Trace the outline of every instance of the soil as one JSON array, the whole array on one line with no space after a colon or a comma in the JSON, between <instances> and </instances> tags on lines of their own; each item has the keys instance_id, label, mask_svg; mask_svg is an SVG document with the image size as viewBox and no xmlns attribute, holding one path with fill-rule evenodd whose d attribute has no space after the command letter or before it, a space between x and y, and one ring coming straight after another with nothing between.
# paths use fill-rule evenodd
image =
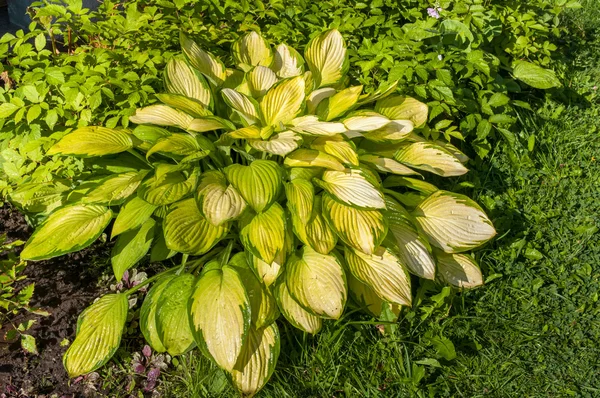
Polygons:
<instances>
[{"instance_id":1,"label":"soil","mask_svg":"<svg viewBox=\"0 0 600 398\"><path fill-rule=\"evenodd\" d=\"M68 347L60 345L63 339L74 340L77 317L80 312L102 294L105 289L98 287L98 282L105 267L97 265L100 260L104 264L109 257L110 245L98 242L85 250L45 261L29 262L24 272L27 276L26 283L35 282L35 289L31 305L49 312L51 316L20 315L13 320L14 325L31 318L37 320L29 333L36 337L39 355L26 354L20 347L19 342L4 342L4 335L10 325L4 325L0 332L0 397L85 397L90 395L83 383L75 384L70 380L62 365L62 356ZM6 233L10 241L19 239L24 241L32 234L32 229L18 211L6 205L0 209L0 234Z\"/></svg>"}]
</instances>

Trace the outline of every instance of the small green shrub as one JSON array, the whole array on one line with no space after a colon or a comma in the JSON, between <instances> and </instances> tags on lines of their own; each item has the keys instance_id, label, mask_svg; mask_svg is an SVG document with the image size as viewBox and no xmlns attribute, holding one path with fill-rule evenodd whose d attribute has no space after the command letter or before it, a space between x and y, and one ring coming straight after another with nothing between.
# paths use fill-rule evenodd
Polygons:
<instances>
[{"instance_id":1,"label":"small green shrub","mask_svg":"<svg viewBox=\"0 0 600 398\"><path fill-rule=\"evenodd\" d=\"M197 346L226 371L241 394L252 395L266 383L275 368L280 343L276 320L281 313L293 326L309 333L318 333L324 319L339 319L349 296L370 315L396 320L401 307L412 305L410 274L462 288L478 287L484 281L475 260L463 253L481 245L496 234L492 224L480 207L468 197L445 191L423 180L425 172L447 177L465 174L467 157L446 140L429 141L420 134L429 114L427 106L413 98L395 94L396 84L387 84L370 93L362 93L363 86L347 86L348 56L344 39L337 30L328 30L312 38L302 56L293 48L282 43L274 48L256 32L246 34L233 44L234 70L182 34L181 44L185 57L173 57L165 67L165 93L156 95L162 103L138 109L129 121L139 125L131 130L92 126L81 127L65 135L48 150L48 156L68 155L86 158L93 172L72 186L45 183L43 196L20 191L23 206L48 206L54 209L28 241L20 257L34 262L82 249L98 238L116 215L110 235L117 237L111 259L116 279L150 253L151 261L162 261L182 252L182 263L122 293L105 295L80 315L77 337L64 356L64 364L71 377L90 372L108 361L119 346L129 307L127 297L148 283L155 282L140 310L140 329L154 350L179 355Z\"/></svg>"}]
</instances>

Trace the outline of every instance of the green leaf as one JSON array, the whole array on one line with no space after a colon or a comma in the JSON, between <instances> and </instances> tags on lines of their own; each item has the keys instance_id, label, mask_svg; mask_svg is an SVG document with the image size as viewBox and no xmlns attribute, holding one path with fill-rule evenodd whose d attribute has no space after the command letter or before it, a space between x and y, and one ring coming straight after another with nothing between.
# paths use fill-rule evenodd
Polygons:
<instances>
[{"instance_id":1,"label":"green leaf","mask_svg":"<svg viewBox=\"0 0 600 398\"><path fill-rule=\"evenodd\" d=\"M280 278L275 286L274 293L278 305L281 312L288 321L295 327L303 331L314 335L319 332L322 326L322 319L304 309L290 294L285 281L285 278Z\"/></svg>"},{"instance_id":2,"label":"green leaf","mask_svg":"<svg viewBox=\"0 0 600 398\"><path fill-rule=\"evenodd\" d=\"M63 356L63 364L70 377L74 377L89 373L101 367L114 355L120 344L122 333L126 323L129 304L126 294L109 294L102 297L79 315L77 326L77 333L74 341Z\"/></svg>"},{"instance_id":3,"label":"green leaf","mask_svg":"<svg viewBox=\"0 0 600 398\"><path fill-rule=\"evenodd\" d=\"M230 183L235 187L249 205L257 212L261 212L277 199L281 190L282 171L280 166L276 162L267 160L257 160L252 162L249 166L244 166L240 164L234 164L225 168L225 174Z\"/></svg>"},{"instance_id":4,"label":"green leaf","mask_svg":"<svg viewBox=\"0 0 600 398\"><path fill-rule=\"evenodd\" d=\"M254 255L269 264L273 262L278 254L284 249L286 218L283 208L278 203L274 203L265 211L254 215L248 214L240 221L240 238L245 248Z\"/></svg>"},{"instance_id":5,"label":"green leaf","mask_svg":"<svg viewBox=\"0 0 600 398\"><path fill-rule=\"evenodd\" d=\"M109 176L99 181L97 186L86 193L82 201L84 203L105 204L110 206L117 205L122 203L133 194L134 194L144 178L148 174L148 170L143 170L139 172L130 172L119 174Z\"/></svg>"},{"instance_id":6,"label":"green leaf","mask_svg":"<svg viewBox=\"0 0 600 398\"><path fill-rule=\"evenodd\" d=\"M326 121L330 121L339 117L355 107L357 103L363 88L363 86L353 86L340 91L324 100L320 102L317 108L317 114L319 118Z\"/></svg>"},{"instance_id":7,"label":"green leaf","mask_svg":"<svg viewBox=\"0 0 600 398\"><path fill-rule=\"evenodd\" d=\"M111 257L111 262L114 274L117 281L121 280L124 272L133 266L143 258L149 251L154 237L155 223L154 219L149 219L138 228L126 232L119 236L112 250Z\"/></svg>"},{"instance_id":8,"label":"green leaf","mask_svg":"<svg viewBox=\"0 0 600 398\"><path fill-rule=\"evenodd\" d=\"M513 66L513 74L515 78L522 81L532 87L540 89L547 89L560 86L561 85L560 81L552 70L545 69L537 65L524 61L516 61Z\"/></svg>"},{"instance_id":9,"label":"green leaf","mask_svg":"<svg viewBox=\"0 0 600 398\"><path fill-rule=\"evenodd\" d=\"M232 50L233 56L237 63L243 66L256 66L260 65L265 66L270 66L273 56L268 42L259 34L257 32L251 31L241 37L233 43Z\"/></svg>"},{"instance_id":10,"label":"green leaf","mask_svg":"<svg viewBox=\"0 0 600 398\"><path fill-rule=\"evenodd\" d=\"M88 126L76 130L68 134L50 148L47 153L48 156L57 154L85 156L87 157L100 156L119 153L133 148L133 143L132 136L125 131L93 126Z\"/></svg>"},{"instance_id":11,"label":"green leaf","mask_svg":"<svg viewBox=\"0 0 600 398\"><path fill-rule=\"evenodd\" d=\"M46 46L46 38L44 34L45 33L41 33L37 35L35 39L35 47L38 52L42 51Z\"/></svg>"},{"instance_id":12,"label":"green leaf","mask_svg":"<svg viewBox=\"0 0 600 398\"><path fill-rule=\"evenodd\" d=\"M0 118L4 118L3 119L7 118L13 114L16 110L20 108L20 107L16 105L11 103L6 102L1 104L0 105Z\"/></svg>"},{"instance_id":13,"label":"green leaf","mask_svg":"<svg viewBox=\"0 0 600 398\"><path fill-rule=\"evenodd\" d=\"M226 72L225 67L222 62L210 54L201 49L195 42L190 39L182 32L180 32L180 41L181 47L188 60L193 67L201 72L210 82L216 86L221 86L226 78Z\"/></svg>"},{"instance_id":14,"label":"green leaf","mask_svg":"<svg viewBox=\"0 0 600 398\"><path fill-rule=\"evenodd\" d=\"M397 319L402 307L401 305L389 303L385 301L380 297L377 294L370 286L358 280L350 273L347 274L349 292L351 297L359 306L369 314L379 319L383 317L386 308L387 306L391 312L392 316L391 322L397 320Z\"/></svg>"},{"instance_id":15,"label":"green leaf","mask_svg":"<svg viewBox=\"0 0 600 398\"><path fill-rule=\"evenodd\" d=\"M180 133L175 133L165 137L159 138L154 145L150 148L146 154L146 158L149 158L152 154L157 153L182 157L202 152L206 152L206 156L211 151L215 149L214 145L207 138L200 136L195 137L188 134Z\"/></svg>"},{"instance_id":16,"label":"green leaf","mask_svg":"<svg viewBox=\"0 0 600 398\"><path fill-rule=\"evenodd\" d=\"M188 65L185 60L178 58L172 58L167 64L165 70L165 85L168 92L175 94L179 94L197 101L206 109L210 108L212 102L212 98L210 88L204 77Z\"/></svg>"},{"instance_id":17,"label":"green leaf","mask_svg":"<svg viewBox=\"0 0 600 398\"><path fill-rule=\"evenodd\" d=\"M148 291L140 310L140 329L144 337L153 350L161 353L166 351L166 350L158 334L156 320L157 303L162 293L175 276L173 275L168 275L158 280L154 286Z\"/></svg>"},{"instance_id":18,"label":"green leaf","mask_svg":"<svg viewBox=\"0 0 600 398\"><path fill-rule=\"evenodd\" d=\"M445 337L441 336L439 337L430 338L429 341L433 346L437 352L439 356L447 360L452 360L456 358L456 354L454 345L451 340Z\"/></svg>"},{"instance_id":19,"label":"green leaf","mask_svg":"<svg viewBox=\"0 0 600 398\"><path fill-rule=\"evenodd\" d=\"M174 204L165 218L163 226L165 239L167 247L172 250L183 253L188 253L194 255L200 255L206 253L226 235L230 225L215 226L210 223L201 213L194 198L190 198Z\"/></svg>"},{"instance_id":20,"label":"green leaf","mask_svg":"<svg viewBox=\"0 0 600 398\"><path fill-rule=\"evenodd\" d=\"M198 177L200 173L200 168L194 168L187 178L181 173L177 171L169 172L171 165L164 167L168 170L164 174L158 173L162 170L157 167L154 178L149 178L143 183L138 191L138 195L146 201L157 206L165 205L173 203L187 196L196 188Z\"/></svg>"},{"instance_id":21,"label":"green leaf","mask_svg":"<svg viewBox=\"0 0 600 398\"><path fill-rule=\"evenodd\" d=\"M188 304L194 288L195 277L191 274L182 274L170 280L158 298L156 306L157 307L155 315L156 329L161 342L168 353L172 356L180 355L186 352L195 346L195 342L189 322L188 313Z\"/></svg>"},{"instance_id":22,"label":"green leaf","mask_svg":"<svg viewBox=\"0 0 600 398\"><path fill-rule=\"evenodd\" d=\"M51 214L33 233L21 254L21 258L25 260L43 260L80 250L88 246L96 240L111 220L113 212L105 206L77 204L70 206L64 207Z\"/></svg>"},{"instance_id":23,"label":"green leaf","mask_svg":"<svg viewBox=\"0 0 600 398\"><path fill-rule=\"evenodd\" d=\"M314 89L333 85L339 82L346 74L348 70L348 63L345 40L338 30L332 29L322 33L311 40L308 44L305 50L305 58L313 77L315 84Z\"/></svg>"},{"instance_id":24,"label":"green leaf","mask_svg":"<svg viewBox=\"0 0 600 398\"><path fill-rule=\"evenodd\" d=\"M38 104L33 104L29 109L27 113L26 120L27 118L27 123L30 124L41 115L42 109L40 105Z\"/></svg>"},{"instance_id":25,"label":"green leaf","mask_svg":"<svg viewBox=\"0 0 600 398\"><path fill-rule=\"evenodd\" d=\"M304 308L315 315L328 318L339 319L343 312L347 296L346 276L338 258L332 255L323 255L306 246L297 254L292 255L286 264L286 284L292 297Z\"/></svg>"},{"instance_id":26,"label":"green leaf","mask_svg":"<svg viewBox=\"0 0 600 398\"><path fill-rule=\"evenodd\" d=\"M20 340L21 346L22 349L27 353L35 355L38 355L38 351L35 337L32 336L28 334L21 334Z\"/></svg>"},{"instance_id":27,"label":"green leaf","mask_svg":"<svg viewBox=\"0 0 600 398\"><path fill-rule=\"evenodd\" d=\"M202 117L211 116L212 114L203 104L196 100L177 94L171 94L164 93L160 94L156 94L156 97L164 104L176 109L184 112L194 117Z\"/></svg>"},{"instance_id":28,"label":"green leaf","mask_svg":"<svg viewBox=\"0 0 600 398\"><path fill-rule=\"evenodd\" d=\"M208 352L219 366L228 371L232 371L243 349L250 326L251 318L251 304L243 284L237 271L232 266L225 266L221 268L216 267L204 272L196 284L192 295L190 307L190 320L197 343L205 346Z\"/></svg>"},{"instance_id":29,"label":"green leaf","mask_svg":"<svg viewBox=\"0 0 600 398\"><path fill-rule=\"evenodd\" d=\"M134 196L121 207L112 228L112 238L124 232L138 228L148 220L156 209L158 207L145 201L141 198L137 196Z\"/></svg>"}]
</instances>

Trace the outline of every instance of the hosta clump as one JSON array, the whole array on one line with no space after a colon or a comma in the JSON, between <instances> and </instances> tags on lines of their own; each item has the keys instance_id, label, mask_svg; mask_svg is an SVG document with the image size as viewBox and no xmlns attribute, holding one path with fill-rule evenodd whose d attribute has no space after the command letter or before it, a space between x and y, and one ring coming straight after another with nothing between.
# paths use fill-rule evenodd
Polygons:
<instances>
[{"instance_id":1,"label":"hosta clump","mask_svg":"<svg viewBox=\"0 0 600 398\"><path fill-rule=\"evenodd\" d=\"M254 31L240 38L232 48L236 68L230 68L182 34L181 43L185 57L171 59L165 71L166 93L157 96L161 103L138 110L130 120L139 125L131 131L94 127L83 127L64 136L48 153L90 157L91 176L68 192L58 189L55 195L30 195L28 201L44 200L55 209L37 229L21 254L27 260L41 260L81 249L95 240L115 217L110 235L116 239L111 263L117 279L149 253L152 261L161 261L183 252L181 264L123 293L104 296L81 315L77 337L63 358L71 377L92 371L107 361L119 345L128 310L127 296L146 283L155 282L141 307L140 329L153 350L179 355L197 346L226 372L241 393L251 396L267 382L277 362L280 337L276 321L281 313L293 326L310 333L318 333L324 319L339 319L349 298L375 317L392 312L397 316L402 306L411 306L411 274L465 288L482 285L482 274L472 258L463 253L484 243L496 233L483 211L468 197L441 190L423 180L427 172L447 177L465 174L465 156L448 142L429 142L416 133L427 119L427 107L415 99L395 94L393 82L371 94L362 94L362 86L347 86L348 61L343 37L334 29L314 37L302 55L284 43L273 48Z\"/></svg>"}]
</instances>

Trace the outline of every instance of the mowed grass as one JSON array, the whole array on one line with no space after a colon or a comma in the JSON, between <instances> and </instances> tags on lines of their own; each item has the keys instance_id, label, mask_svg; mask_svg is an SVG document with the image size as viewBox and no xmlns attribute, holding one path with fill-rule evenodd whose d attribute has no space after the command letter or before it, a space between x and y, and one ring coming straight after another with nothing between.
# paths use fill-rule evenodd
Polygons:
<instances>
[{"instance_id":1,"label":"mowed grass","mask_svg":"<svg viewBox=\"0 0 600 398\"><path fill-rule=\"evenodd\" d=\"M428 284L415 289L415 307L404 311L397 326L384 328L369 318L353 312L338 321L328 321L318 336L308 336L279 321L282 338L281 352L276 372L259 397L434 397L443 396L476 397L533 397L600 396L600 232L600 105L594 86L600 85L600 14L594 7L595 0L584 1L584 9L571 14L571 24L580 46L571 46L571 65L566 71L567 89L551 94L545 103L534 106L535 112L521 113L522 130L518 134L515 149L501 141L485 160L472 165L470 174L448 187L473 196L487 210L499 232L495 241L475 253L487 279L485 288L460 293ZM162 387L166 397L234 397L223 373L196 351L180 359L180 366L165 378Z\"/></svg>"}]
</instances>

